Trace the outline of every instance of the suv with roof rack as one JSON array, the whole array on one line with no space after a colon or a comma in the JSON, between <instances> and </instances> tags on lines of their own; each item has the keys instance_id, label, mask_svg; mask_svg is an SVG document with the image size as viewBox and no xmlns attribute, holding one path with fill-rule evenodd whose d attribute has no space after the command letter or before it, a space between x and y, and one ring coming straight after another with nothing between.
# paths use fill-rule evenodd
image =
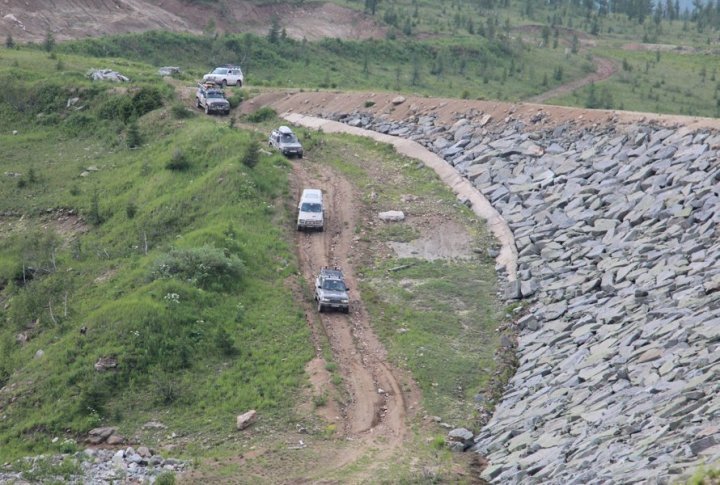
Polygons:
<instances>
[{"instance_id":1,"label":"suv with roof rack","mask_svg":"<svg viewBox=\"0 0 720 485\"><path fill-rule=\"evenodd\" d=\"M335 309L349 314L349 300L348 289L345 283L343 274L340 269L326 267L321 270L316 278L315 287L315 299L317 303L318 312L322 313L326 309Z\"/></svg>"},{"instance_id":2,"label":"suv with roof rack","mask_svg":"<svg viewBox=\"0 0 720 485\"><path fill-rule=\"evenodd\" d=\"M288 126L283 125L272 131L269 137L268 142L270 146L275 148L287 157L296 156L302 159L303 155L303 148L297 137Z\"/></svg>"},{"instance_id":3,"label":"suv with roof rack","mask_svg":"<svg viewBox=\"0 0 720 485\"><path fill-rule=\"evenodd\" d=\"M216 88L212 83L202 83L198 85L196 93L196 106L201 109L204 109L206 114L217 113L228 115L230 111L230 103L225 97L224 92L220 89Z\"/></svg>"}]
</instances>

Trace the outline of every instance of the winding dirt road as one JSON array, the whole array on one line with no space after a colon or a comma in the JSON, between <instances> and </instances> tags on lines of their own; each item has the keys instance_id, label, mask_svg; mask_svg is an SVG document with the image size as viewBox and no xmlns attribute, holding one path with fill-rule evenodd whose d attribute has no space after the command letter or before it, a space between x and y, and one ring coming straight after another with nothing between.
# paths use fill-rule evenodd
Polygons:
<instances>
[{"instance_id":1,"label":"winding dirt road","mask_svg":"<svg viewBox=\"0 0 720 485\"><path fill-rule=\"evenodd\" d=\"M527 99L526 102L531 103L543 103L552 98L564 95L589 84L607 79L611 77L617 71L616 62L607 58L595 57L594 62L596 67L596 71L584 77L561 85L553 89L536 96Z\"/></svg>"}]
</instances>

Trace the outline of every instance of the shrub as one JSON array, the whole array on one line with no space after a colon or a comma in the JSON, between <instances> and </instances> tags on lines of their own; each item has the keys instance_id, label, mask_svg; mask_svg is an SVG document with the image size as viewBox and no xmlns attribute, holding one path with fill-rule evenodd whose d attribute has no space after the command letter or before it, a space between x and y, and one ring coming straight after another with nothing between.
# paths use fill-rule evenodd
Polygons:
<instances>
[{"instance_id":1,"label":"shrub","mask_svg":"<svg viewBox=\"0 0 720 485\"><path fill-rule=\"evenodd\" d=\"M277 115L276 111L269 107L266 106L259 109L253 113L247 115L247 120L254 123L257 123L269 120L273 118Z\"/></svg>"},{"instance_id":2,"label":"shrub","mask_svg":"<svg viewBox=\"0 0 720 485\"><path fill-rule=\"evenodd\" d=\"M129 96L124 95L122 96L113 96L106 100L98 109L98 115L101 119L114 120L119 120L126 124L134 115L132 102Z\"/></svg>"},{"instance_id":3,"label":"shrub","mask_svg":"<svg viewBox=\"0 0 720 485\"><path fill-rule=\"evenodd\" d=\"M177 119L185 119L193 117L195 114L194 112L188 109L182 103L178 102L173 104L171 108L171 114Z\"/></svg>"},{"instance_id":4,"label":"shrub","mask_svg":"<svg viewBox=\"0 0 720 485\"><path fill-rule=\"evenodd\" d=\"M158 475L155 481L155 485L175 485L176 481L175 480L175 475L169 472L165 472L159 475Z\"/></svg>"},{"instance_id":5,"label":"shrub","mask_svg":"<svg viewBox=\"0 0 720 485\"><path fill-rule=\"evenodd\" d=\"M242 158L242 162L246 167L252 168L256 166L259 161L260 153L260 146L258 140L252 140L246 148Z\"/></svg>"},{"instance_id":6,"label":"shrub","mask_svg":"<svg viewBox=\"0 0 720 485\"><path fill-rule=\"evenodd\" d=\"M189 169L191 165L185 154L181 149L178 148L174 150L171 158L165 166L168 170L184 171Z\"/></svg>"},{"instance_id":7,"label":"shrub","mask_svg":"<svg viewBox=\"0 0 720 485\"><path fill-rule=\"evenodd\" d=\"M215 343L218 348L223 355L229 357L235 355L237 352L237 348L235 347L235 343L231 335L223 328L218 328L215 334Z\"/></svg>"},{"instance_id":8,"label":"shrub","mask_svg":"<svg viewBox=\"0 0 720 485\"><path fill-rule=\"evenodd\" d=\"M138 117L163 106L162 95L159 89L150 87L143 87L132 96L132 103L134 114Z\"/></svg>"},{"instance_id":9,"label":"shrub","mask_svg":"<svg viewBox=\"0 0 720 485\"><path fill-rule=\"evenodd\" d=\"M155 279L162 278L178 278L189 282L204 289L220 289L230 288L241 279L244 268L244 263L239 257L229 254L225 250L208 246L204 246L200 248L182 249L176 249L156 260L151 276Z\"/></svg>"},{"instance_id":10,"label":"shrub","mask_svg":"<svg viewBox=\"0 0 720 485\"><path fill-rule=\"evenodd\" d=\"M129 219L133 219L135 216L137 212L137 205L133 202L132 201L127 204L126 209L126 214L128 218Z\"/></svg>"},{"instance_id":11,"label":"shrub","mask_svg":"<svg viewBox=\"0 0 720 485\"><path fill-rule=\"evenodd\" d=\"M239 90L237 91L236 91L228 98L231 108L235 108L240 105L241 102L245 99L245 95L243 91Z\"/></svg>"},{"instance_id":12,"label":"shrub","mask_svg":"<svg viewBox=\"0 0 720 485\"><path fill-rule=\"evenodd\" d=\"M366 100L364 104L364 107L369 108L375 105L375 102L371 100Z\"/></svg>"},{"instance_id":13,"label":"shrub","mask_svg":"<svg viewBox=\"0 0 720 485\"><path fill-rule=\"evenodd\" d=\"M431 447L436 450L442 450L445 446L446 442L444 437L442 436L437 436L432 440L431 445Z\"/></svg>"},{"instance_id":14,"label":"shrub","mask_svg":"<svg viewBox=\"0 0 720 485\"><path fill-rule=\"evenodd\" d=\"M101 225L104 219L100 212L99 203L99 195L97 189L96 189L93 194L91 201L91 205L88 213L87 220L90 224L95 225Z\"/></svg>"},{"instance_id":15,"label":"shrub","mask_svg":"<svg viewBox=\"0 0 720 485\"><path fill-rule=\"evenodd\" d=\"M129 126L127 131L126 140L127 146L130 148L135 148L141 146L142 140L137 123L132 122Z\"/></svg>"}]
</instances>

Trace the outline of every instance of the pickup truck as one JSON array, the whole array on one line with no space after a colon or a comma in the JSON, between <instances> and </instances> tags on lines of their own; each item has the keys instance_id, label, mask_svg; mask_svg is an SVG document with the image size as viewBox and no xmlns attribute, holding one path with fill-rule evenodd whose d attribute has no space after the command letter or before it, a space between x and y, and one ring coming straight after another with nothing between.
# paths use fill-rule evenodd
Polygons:
<instances>
[{"instance_id":1,"label":"pickup truck","mask_svg":"<svg viewBox=\"0 0 720 485\"><path fill-rule=\"evenodd\" d=\"M226 99L223 91L211 85L202 83L198 85L196 93L196 106L201 109L204 109L206 114L219 113L227 115L230 111L230 102Z\"/></svg>"}]
</instances>

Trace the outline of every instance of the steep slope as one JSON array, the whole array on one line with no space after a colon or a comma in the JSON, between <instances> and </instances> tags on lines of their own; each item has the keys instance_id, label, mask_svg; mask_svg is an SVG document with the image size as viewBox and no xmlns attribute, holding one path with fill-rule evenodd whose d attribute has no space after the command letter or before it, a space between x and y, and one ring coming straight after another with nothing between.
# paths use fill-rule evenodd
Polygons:
<instances>
[{"instance_id":1,"label":"steep slope","mask_svg":"<svg viewBox=\"0 0 720 485\"><path fill-rule=\"evenodd\" d=\"M38 0L30 2L23 0L9 0L0 4L0 35L4 38L8 35L19 41L42 41L50 31L57 40L63 40L151 30L164 30L199 34L205 31L266 33L274 17L278 18L281 26L291 38L314 40L327 37L350 39L379 38L385 33L373 20L359 12L332 4L318 2L299 5L279 4L258 5L251 2L232 0L200 4L179 0L164 0L157 2L149 0Z\"/></svg>"}]
</instances>

